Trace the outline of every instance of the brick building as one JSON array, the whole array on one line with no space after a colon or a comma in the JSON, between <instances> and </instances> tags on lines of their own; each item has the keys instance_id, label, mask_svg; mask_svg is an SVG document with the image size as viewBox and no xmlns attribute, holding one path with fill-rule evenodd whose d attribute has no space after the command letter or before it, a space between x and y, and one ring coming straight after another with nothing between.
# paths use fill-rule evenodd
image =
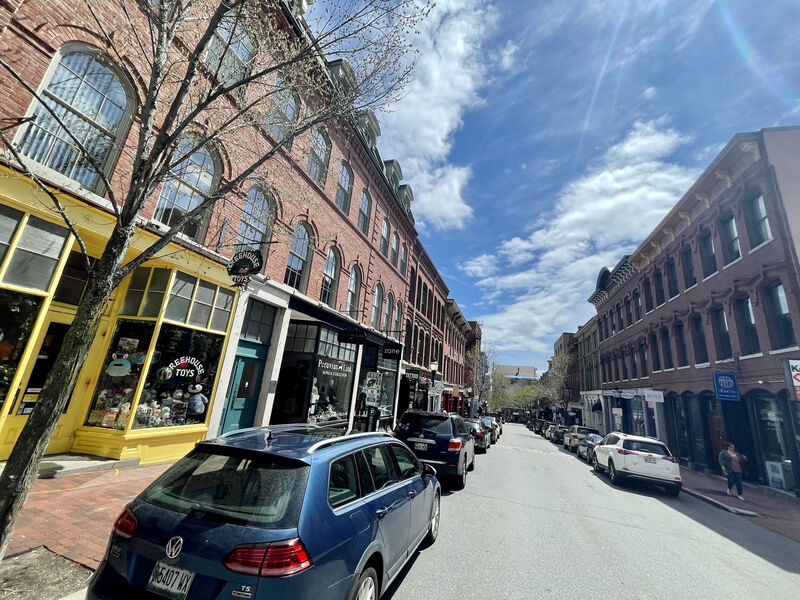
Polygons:
<instances>
[{"instance_id":1,"label":"brick building","mask_svg":"<svg viewBox=\"0 0 800 600\"><path fill-rule=\"evenodd\" d=\"M377 150L380 128L374 114L364 110L356 117L313 127L277 152L265 174L217 203L209 214L188 224L174 242L124 280L113 296L65 414L61 418L47 452L71 451L152 461L182 455L197 441L236 428L269 423L340 421L355 429L392 425L397 414L404 340L410 362L428 367L431 357L443 357L447 287L417 236L412 211L413 194L395 160L384 161ZM34 182L3 152L0 156L0 396L0 459L6 457L33 407L86 283L76 240ZM120 56L105 54L86 4L80 0L41 0L0 1L0 55L35 89L92 143L111 191L124 198L136 151L137 101L147 64L129 46L118 48ZM37 176L56 190L92 258L101 254L116 220L103 178L70 153L62 130L48 120L48 112L4 69L0 76L5 101L0 108L5 131ZM244 149L272 149L278 141L281 123L234 134L211 147L194 149L147 199L126 261L138 255L200 199L242 172ZM286 31L305 32L302 1L264 0L264 16ZM234 252L261 252L264 265L243 290L234 288L226 267ZM286 93L274 101L283 118L293 121L304 98ZM330 82L347 83L348 67L341 60L323 64ZM380 374L377 406L367 405L364 382L368 373ZM109 3L95 14L107 29L114 30L116 4ZM222 44L216 50L228 65L245 58ZM146 32L146 3L129 17ZM234 34L221 27L215 39ZM247 31L236 29L237 39L247 40ZM176 373L195 373L191 381Z\"/></svg>"},{"instance_id":2,"label":"brick building","mask_svg":"<svg viewBox=\"0 0 800 600\"><path fill-rule=\"evenodd\" d=\"M744 476L776 487L797 490L800 429L800 402L784 376L788 360L800 359L798 319L800 312L800 282L798 264L800 229L800 127L771 128L735 135L683 197L631 255L625 257L612 269L602 269L590 301L596 306L604 416L607 427L665 439L682 463L698 469L718 469L717 456L725 441L731 441L751 459ZM738 381L739 401L735 398L732 374ZM715 388L715 373L728 386Z\"/></svg>"}]
</instances>

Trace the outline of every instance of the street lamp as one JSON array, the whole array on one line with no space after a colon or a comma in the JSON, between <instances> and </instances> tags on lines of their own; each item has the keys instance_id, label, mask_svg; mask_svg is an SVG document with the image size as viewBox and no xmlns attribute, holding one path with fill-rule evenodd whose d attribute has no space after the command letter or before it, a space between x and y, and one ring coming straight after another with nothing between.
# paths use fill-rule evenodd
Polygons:
<instances>
[{"instance_id":1,"label":"street lamp","mask_svg":"<svg viewBox=\"0 0 800 600\"><path fill-rule=\"evenodd\" d=\"M430 364L430 369L432 373L431 380L431 386L432 392L435 387L436 377L436 373L438 369L439 365L437 360L433 360ZM432 411L434 407L431 407Z\"/></svg>"}]
</instances>

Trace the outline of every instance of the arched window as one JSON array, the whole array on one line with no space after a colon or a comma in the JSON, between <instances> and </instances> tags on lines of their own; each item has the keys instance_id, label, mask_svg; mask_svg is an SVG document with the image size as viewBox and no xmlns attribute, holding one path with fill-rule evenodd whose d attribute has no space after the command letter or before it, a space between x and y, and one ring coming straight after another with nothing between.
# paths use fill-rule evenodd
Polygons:
<instances>
[{"instance_id":1,"label":"arched window","mask_svg":"<svg viewBox=\"0 0 800 600\"><path fill-rule=\"evenodd\" d=\"M312 132L311 145L307 167L307 173L321 186L324 188L330 154L331 145L329 140L321 128L317 127Z\"/></svg>"},{"instance_id":2,"label":"arched window","mask_svg":"<svg viewBox=\"0 0 800 600\"><path fill-rule=\"evenodd\" d=\"M381 235L380 242L380 251L384 256L388 256L388 255L390 228L389 222L387 218L384 218L382 225Z\"/></svg>"},{"instance_id":3,"label":"arched window","mask_svg":"<svg viewBox=\"0 0 800 600\"><path fill-rule=\"evenodd\" d=\"M193 138L183 138L178 143L173 156L189 155L186 159L172 167L162 186L153 219L170 226L177 222L186 213L191 211L200 205L216 185L219 170L215 159L211 153L202 148L195 147L196 143ZM184 226L183 231L186 235L199 240L204 229L201 225L201 219L198 218Z\"/></svg>"},{"instance_id":4,"label":"arched window","mask_svg":"<svg viewBox=\"0 0 800 600\"><path fill-rule=\"evenodd\" d=\"M353 266L351 270L348 284L347 305L347 314L353 318L358 319L359 309L359 301L361 282L361 276L359 266Z\"/></svg>"},{"instance_id":5,"label":"arched window","mask_svg":"<svg viewBox=\"0 0 800 600\"><path fill-rule=\"evenodd\" d=\"M369 225L371 209L371 199L366 190L362 190L362 195L359 209L358 222L358 227L365 235L369 235Z\"/></svg>"},{"instance_id":6,"label":"arched window","mask_svg":"<svg viewBox=\"0 0 800 600\"><path fill-rule=\"evenodd\" d=\"M406 272L407 260L407 247L405 243L401 246L399 262L399 268L400 272L404 277ZM413 276L412 279L413 282Z\"/></svg>"},{"instance_id":7,"label":"arched window","mask_svg":"<svg viewBox=\"0 0 800 600\"><path fill-rule=\"evenodd\" d=\"M310 239L308 231L305 225L301 223L297 225L292 237L285 275L284 283L304 293L307 282L307 269Z\"/></svg>"},{"instance_id":8,"label":"arched window","mask_svg":"<svg viewBox=\"0 0 800 600\"><path fill-rule=\"evenodd\" d=\"M276 211L275 204L271 197L258 187L252 187L247 195L237 235L237 243L253 247L258 247L263 252L262 246L269 241L272 235L272 229L275 221Z\"/></svg>"},{"instance_id":9,"label":"arched window","mask_svg":"<svg viewBox=\"0 0 800 600\"><path fill-rule=\"evenodd\" d=\"M396 267L398 262L398 257L399 237L396 232L392 234L391 244L390 261L392 265Z\"/></svg>"},{"instance_id":10,"label":"arched window","mask_svg":"<svg viewBox=\"0 0 800 600\"><path fill-rule=\"evenodd\" d=\"M253 44L247 32L242 23L241 16L229 11L221 20L209 44L206 61L212 71L223 84L229 86L242 79L248 75L250 63L253 57ZM233 92L239 99L243 99L246 86L242 85Z\"/></svg>"},{"instance_id":11,"label":"arched window","mask_svg":"<svg viewBox=\"0 0 800 600\"><path fill-rule=\"evenodd\" d=\"M293 92L289 89L280 76L277 76L275 84L275 91L271 99L267 127L270 132L276 141L280 142L291 132L292 126L296 121L298 113L298 101ZM291 148L290 140L286 145L287 148Z\"/></svg>"},{"instance_id":12,"label":"arched window","mask_svg":"<svg viewBox=\"0 0 800 600\"><path fill-rule=\"evenodd\" d=\"M392 324L392 318L394 307L394 300L393 296L390 292L387 296L384 313L383 324L383 328L384 332L388 334L390 332Z\"/></svg>"},{"instance_id":13,"label":"arched window","mask_svg":"<svg viewBox=\"0 0 800 600\"><path fill-rule=\"evenodd\" d=\"M20 153L51 168L90 189L100 191L99 174L80 153L74 140L54 119L47 107L55 113L106 175L112 171L112 164L127 133L133 107L119 77L103 62L99 62L97 52L73 51L63 54L47 86L41 93L42 102L37 107L19 142Z\"/></svg>"},{"instance_id":14,"label":"arched window","mask_svg":"<svg viewBox=\"0 0 800 600\"><path fill-rule=\"evenodd\" d=\"M383 289L381 284L377 284L374 289L372 313L371 318L371 324L374 329L380 329L381 308L383 303Z\"/></svg>"},{"instance_id":15,"label":"arched window","mask_svg":"<svg viewBox=\"0 0 800 600\"><path fill-rule=\"evenodd\" d=\"M336 308L336 300L338 285L339 262L335 248L329 248L325 262L321 290L320 301L333 308Z\"/></svg>"},{"instance_id":16,"label":"arched window","mask_svg":"<svg viewBox=\"0 0 800 600\"><path fill-rule=\"evenodd\" d=\"M353 180L353 172L344 160L341 164L336 196L336 204L345 214L349 213L352 192Z\"/></svg>"},{"instance_id":17,"label":"arched window","mask_svg":"<svg viewBox=\"0 0 800 600\"><path fill-rule=\"evenodd\" d=\"M394 323L393 330L390 335L399 341L401 338L401 328L402 310L402 306L400 301L398 301L395 306Z\"/></svg>"}]
</instances>

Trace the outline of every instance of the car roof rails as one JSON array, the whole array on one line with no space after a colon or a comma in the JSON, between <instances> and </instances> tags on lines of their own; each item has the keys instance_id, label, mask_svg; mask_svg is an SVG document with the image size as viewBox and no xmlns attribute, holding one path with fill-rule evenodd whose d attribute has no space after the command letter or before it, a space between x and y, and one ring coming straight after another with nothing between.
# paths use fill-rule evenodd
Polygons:
<instances>
[{"instance_id":1,"label":"car roof rails","mask_svg":"<svg viewBox=\"0 0 800 600\"><path fill-rule=\"evenodd\" d=\"M324 432L328 432L332 429L337 428L342 428L333 425L326 427L315 424L301 423L292 423L288 424L278 424L245 428L231 431L218 436L218 439L226 438L244 433L251 432L262 431L271 435L273 433L304 433L308 435L320 435Z\"/></svg>"},{"instance_id":2,"label":"car roof rails","mask_svg":"<svg viewBox=\"0 0 800 600\"><path fill-rule=\"evenodd\" d=\"M308 454L312 454L317 450L342 442L357 438L370 437L393 437L389 433L383 432L362 432L360 433L344 434L344 435L322 440L309 447L306 451Z\"/></svg>"}]
</instances>

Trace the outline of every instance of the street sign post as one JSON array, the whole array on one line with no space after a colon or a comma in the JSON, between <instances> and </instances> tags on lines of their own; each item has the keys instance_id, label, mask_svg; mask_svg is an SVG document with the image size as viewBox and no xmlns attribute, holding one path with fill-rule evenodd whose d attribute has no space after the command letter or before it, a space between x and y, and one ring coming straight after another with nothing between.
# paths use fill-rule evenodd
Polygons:
<instances>
[{"instance_id":1,"label":"street sign post","mask_svg":"<svg viewBox=\"0 0 800 600\"><path fill-rule=\"evenodd\" d=\"M734 372L714 372L713 375L715 394L718 400L723 401L740 401L739 386L737 376Z\"/></svg>"}]
</instances>

